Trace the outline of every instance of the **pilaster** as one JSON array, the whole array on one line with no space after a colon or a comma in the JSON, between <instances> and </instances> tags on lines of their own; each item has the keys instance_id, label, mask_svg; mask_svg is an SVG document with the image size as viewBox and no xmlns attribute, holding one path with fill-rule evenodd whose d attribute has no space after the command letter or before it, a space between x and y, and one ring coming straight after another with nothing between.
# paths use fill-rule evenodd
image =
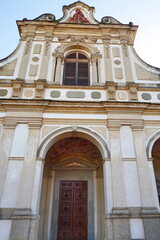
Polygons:
<instances>
[{"instance_id":1,"label":"pilaster","mask_svg":"<svg viewBox=\"0 0 160 240\"><path fill-rule=\"evenodd\" d=\"M126 207L126 201L125 188L123 172L123 165L121 156L121 152L120 133L120 126L121 126L119 122L115 122L110 119L108 121L109 134L110 142L111 163L112 174L113 190L113 207Z\"/></svg>"},{"instance_id":2,"label":"pilaster","mask_svg":"<svg viewBox=\"0 0 160 240\"><path fill-rule=\"evenodd\" d=\"M45 44L44 49L43 56L41 64L40 75L40 79L46 79L47 77L47 72L49 59L50 53L51 44L52 36L52 32L48 33L46 33L45 40ZM53 31L52 27L51 30Z\"/></svg>"},{"instance_id":3,"label":"pilaster","mask_svg":"<svg viewBox=\"0 0 160 240\"><path fill-rule=\"evenodd\" d=\"M27 68L29 60L31 49L33 39L34 33L30 34L32 35L26 36L23 37L26 42L26 44L22 59L19 72L18 77L18 78L23 79L25 79ZM33 30L34 32L34 29Z\"/></svg>"},{"instance_id":4,"label":"pilaster","mask_svg":"<svg viewBox=\"0 0 160 240\"><path fill-rule=\"evenodd\" d=\"M100 83L100 79L101 81L100 76L100 63L99 61L102 56L102 55L98 53L94 53L94 55L93 53L91 57L92 67L92 85L99 85Z\"/></svg>"},{"instance_id":5,"label":"pilaster","mask_svg":"<svg viewBox=\"0 0 160 240\"><path fill-rule=\"evenodd\" d=\"M18 197L17 204L18 213L14 214L10 237L10 240L32 240L36 239L37 230L38 222L38 215L33 215L33 209L31 209L32 204L32 199L33 189L35 182L35 176L37 148L38 147L39 135L41 124L41 119L37 119L37 122L33 121L28 122L29 128L26 151L25 155L24 160L21 178ZM27 211L28 211L28 213L24 213ZM23 212L23 208L24 210L25 212Z\"/></svg>"},{"instance_id":6,"label":"pilaster","mask_svg":"<svg viewBox=\"0 0 160 240\"><path fill-rule=\"evenodd\" d=\"M142 207L151 207L155 206L155 203L153 193L151 178L150 174L149 165L147 159L146 148L145 144L144 131L143 132L144 126L142 121L141 125L140 123L136 125L133 124L131 125L133 133L134 139L135 148L138 171L140 187L142 203Z\"/></svg>"},{"instance_id":7,"label":"pilaster","mask_svg":"<svg viewBox=\"0 0 160 240\"><path fill-rule=\"evenodd\" d=\"M130 60L128 48L128 44L127 37L125 36L121 36L120 39L121 39L122 49L124 64L125 68L126 82L133 82L133 78L132 73Z\"/></svg>"},{"instance_id":8,"label":"pilaster","mask_svg":"<svg viewBox=\"0 0 160 240\"><path fill-rule=\"evenodd\" d=\"M106 82L111 81L113 81L112 67L111 63L111 59L110 46L110 37L106 36L102 37L102 39L104 44L105 60L105 65L106 73L105 71L106 77Z\"/></svg>"},{"instance_id":9,"label":"pilaster","mask_svg":"<svg viewBox=\"0 0 160 240\"><path fill-rule=\"evenodd\" d=\"M0 168L0 201L2 197L2 195L3 187L6 175L7 168L9 155L10 153L12 142L13 137L15 128L16 127L16 123L13 119L11 122L11 119L6 117L4 118L2 134L0 141L0 151L1 155Z\"/></svg>"},{"instance_id":10,"label":"pilaster","mask_svg":"<svg viewBox=\"0 0 160 240\"><path fill-rule=\"evenodd\" d=\"M56 84L60 84L60 82L61 78L60 80L61 74L61 65L64 57L62 52L56 52L55 54L56 58L56 62L55 73L55 78L53 83Z\"/></svg>"}]
</instances>

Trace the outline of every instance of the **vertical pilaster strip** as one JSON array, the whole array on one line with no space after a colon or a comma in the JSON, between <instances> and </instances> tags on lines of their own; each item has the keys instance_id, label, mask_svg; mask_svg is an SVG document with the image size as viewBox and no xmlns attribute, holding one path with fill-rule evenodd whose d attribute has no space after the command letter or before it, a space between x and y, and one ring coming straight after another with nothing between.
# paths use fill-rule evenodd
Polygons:
<instances>
[{"instance_id":1,"label":"vertical pilaster strip","mask_svg":"<svg viewBox=\"0 0 160 240\"><path fill-rule=\"evenodd\" d=\"M111 63L111 59L110 46L110 38L106 36L107 37L103 37L102 39L104 43L105 60L105 65L106 73L105 71L106 77L106 82L111 81L113 81L112 67Z\"/></svg>"},{"instance_id":2,"label":"vertical pilaster strip","mask_svg":"<svg viewBox=\"0 0 160 240\"><path fill-rule=\"evenodd\" d=\"M97 73L97 65L96 64L97 60L93 58L92 59L92 85L97 85L98 84Z\"/></svg>"},{"instance_id":3,"label":"vertical pilaster strip","mask_svg":"<svg viewBox=\"0 0 160 240\"><path fill-rule=\"evenodd\" d=\"M34 122L30 122L28 123L29 127L29 131L28 135L26 151L24 159L23 169L22 172L20 185L19 190L19 194L17 202L17 208L16 208L12 218L13 219L12 224L10 236L9 240L31 240L36 239L37 229L38 216L36 215L32 215L32 212L31 205L33 188L35 176L36 157L39 138L39 134L41 125L41 118Z\"/></svg>"},{"instance_id":4,"label":"vertical pilaster strip","mask_svg":"<svg viewBox=\"0 0 160 240\"><path fill-rule=\"evenodd\" d=\"M140 185L141 196L142 202L142 207L154 207L155 205L153 192L151 179L149 165L147 159L145 142L144 133L143 128L144 128L143 124L139 125L140 126L131 125L132 127L134 138L135 147L136 155L138 170L139 179Z\"/></svg>"},{"instance_id":5,"label":"vertical pilaster strip","mask_svg":"<svg viewBox=\"0 0 160 240\"><path fill-rule=\"evenodd\" d=\"M92 54L91 58L92 66L92 84L95 85L99 85L99 84L101 80L100 71L100 59L102 56L99 52L95 52L97 53Z\"/></svg>"},{"instance_id":6,"label":"vertical pilaster strip","mask_svg":"<svg viewBox=\"0 0 160 240\"><path fill-rule=\"evenodd\" d=\"M41 124L41 119L40 122L34 123L28 123L29 125L29 131L28 135L26 151L24 159L24 163L22 173L21 181L19 189L19 196L17 202L17 207L20 208L31 208L32 191L33 187L35 171L36 159L37 149L38 145L40 128Z\"/></svg>"},{"instance_id":7,"label":"vertical pilaster strip","mask_svg":"<svg viewBox=\"0 0 160 240\"><path fill-rule=\"evenodd\" d=\"M110 159L108 160L109 159L104 159L103 167L104 183L104 189L105 205L105 214L110 214L112 212L113 204L113 199L112 184L112 180L111 167L111 163Z\"/></svg>"},{"instance_id":8,"label":"vertical pilaster strip","mask_svg":"<svg viewBox=\"0 0 160 240\"><path fill-rule=\"evenodd\" d=\"M2 197L3 188L5 180L7 168L8 162L8 158L9 156L12 143L12 141L16 124L13 119L5 118L4 120L2 134L0 141L0 151L1 155L0 164L0 201Z\"/></svg>"},{"instance_id":9,"label":"vertical pilaster strip","mask_svg":"<svg viewBox=\"0 0 160 240\"><path fill-rule=\"evenodd\" d=\"M54 83L55 81L55 77L56 63L56 58L55 53L52 54L53 58L52 68L51 81L52 82Z\"/></svg>"},{"instance_id":10,"label":"vertical pilaster strip","mask_svg":"<svg viewBox=\"0 0 160 240\"><path fill-rule=\"evenodd\" d=\"M47 190L46 188L47 193L46 198L46 206L47 206L45 215L44 220L44 230L45 228L44 234L44 238L47 238L47 233L50 232L51 232L51 228L52 214L53 212L51 210L53 206L53 196L54 186L55 176L55 172L53 171L49 173L47 184Z\"/></svg>"},{"instance_id":11,"label":"vertical pilaster strip","mask_svg":"<svg viewBox=\"0 0 160 240\"><path fill-rule=\"evenodd\" d=\"M109 159L104 159L103 167L104 185L104 194L105 212L105 219L106 217L105 224L105 234L106 238L104 239L113 239L113 223L112 219L108 218L109 215L112 214L113 204L113 192L112 179L111 164L111 160Z\"/></svg>"},{"instance_id":12,"label":"vertical pilaster strip","mask_svg":"<svg viewBox=\"0 0 160 240\"><path fill-rule=\"evenodd\" d=\"M60 82L61 78L60 80L61 74L61 64L63 60L63 53L59 52L56 54L57 60L55 72L55 84L60 84Z\"/></svg>"},{"instance_id":13,"label":"vertical pilaster strip","mask_svg":"<svg viewBox=\"0 0 160 240\"><path fill-rule=\"evenodd\" d=\"M113 120L109 120L108 124L109 132L110 143L111 163L112 174L113 192L113 201L114 205L113 207L117 208L117 207L121 208L125 208L126 206L126 201L125 186L123 172L123 165L121 155L120 133L120 124L113 124L115 123L111 121Z\"/></svg>"},{"instance_id":14,"label":"vertical pilaster strip","mask_svg":"<svg viewBox=\"0 0 160 240\"><path fill-rule=\"evenodd\" d=\"M126 38L121 38L122 48L123 57L125 69L126 81L127 82L133 82L133 78L132 73L130 60L129 55L128 48L128 44Z\"/></svg>"},{"instance_id":15,"label":"vertical pilaster strip","mask_svg":"<svg viewBox=\"0 0 160 240\"><path fill-rule=\"evenodd\" d=\"M45 41L45 45L44 49L43 56L41 64L40 77L38 78L42 79L46 79L47 77L47 73L49 58L50 49L51 43L51 39L53 38L49 37L46 37Z\"/></svg>"},{"instance_id":16,"label":"vertical pilaster strip","mask_svg":"<svg viewBox=\"0 0 160 240\"><path fill-rule=\"evenodd\" d=\"M26 44L22 59L19 72L18 77L18 78L23 79L25 79L27 69L30 55L32 43L33 37L33 35L31 36L26 37ZM34 29L33 30L34 32Z\"/></svg>"}]
</instances>

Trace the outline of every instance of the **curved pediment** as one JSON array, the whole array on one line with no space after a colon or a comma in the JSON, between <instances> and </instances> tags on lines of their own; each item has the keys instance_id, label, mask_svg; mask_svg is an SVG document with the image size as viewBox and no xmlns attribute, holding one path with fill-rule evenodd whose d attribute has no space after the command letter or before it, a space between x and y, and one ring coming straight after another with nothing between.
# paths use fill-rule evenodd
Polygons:
<instances>
[{"instance_id":1,"label":"curved pediment","mask_svg":"<svg viewBox=\"0 0 160 240\"><path fill-rule=\"evenodd\" d=\"M76 2L67 6L64 6L63 9L63 16L60 20L59 22L62 23L68 23L85 24L98 24L98 22L94 17L94 11L95 11L94 7L90 7L82 2L81 1L77 1L79 2Z\"/></svg>"}]
</instances>

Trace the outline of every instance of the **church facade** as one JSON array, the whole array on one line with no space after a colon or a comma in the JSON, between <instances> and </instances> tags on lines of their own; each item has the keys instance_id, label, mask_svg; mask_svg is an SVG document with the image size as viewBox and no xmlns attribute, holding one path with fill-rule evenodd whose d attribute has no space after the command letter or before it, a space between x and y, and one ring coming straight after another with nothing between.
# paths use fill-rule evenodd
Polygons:
<instances>
[{"instance_id":1,"label":"church facade","mask_svg":"<svg viewBox=\"0 0 160 240\"><path fill-rule=\"evenodd\" d=\"M63 17L57 20L53 14L44 14L32 20L25 19L17 21L20 37L20 41L17 48L11 55L0 61L0 150L1 154L0 163L0 239L5 240L131 240L160 240L160 91L160 69L149 65L139 58L133 47L137 28L133 23L123 24L114 18L106 16L99 22L94 17L95 9L79 1L63 7Z\"/></svg>"}]
</instances>

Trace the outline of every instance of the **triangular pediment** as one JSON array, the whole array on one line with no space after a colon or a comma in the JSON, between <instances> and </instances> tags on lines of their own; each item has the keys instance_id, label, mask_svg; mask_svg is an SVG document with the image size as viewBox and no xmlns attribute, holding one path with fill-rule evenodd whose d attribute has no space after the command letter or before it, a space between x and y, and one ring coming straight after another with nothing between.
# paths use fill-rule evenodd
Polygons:
<instances>
[{"instance_id":1,"label":"triangular pediment","mask_svg":"<svg viewBox=\"0 0 160 240\"><path fill-rule=\"evenodd\" d=\"M63 16L60 20L59 22L62 23L68 23L85 24L97 24L98 22L94 17L94 13L95 9L94 7L90 7L82 2L80 1L78 1L74 3L63 7Z\"/></svg>"},{"instance_id":2,"label":"triangular pediment","mask_svg":"<svg viewBox=\"0 0 160 240\"><path fill-rule=\"evenodd\" d=\"M99 167L97 165L93 164L88 161L77 157L72 157L74 158L71 158L64 160L52 165L51 168L54 169L76 169L91 170L95 170Z\"/></svg>"}]
</instances>

